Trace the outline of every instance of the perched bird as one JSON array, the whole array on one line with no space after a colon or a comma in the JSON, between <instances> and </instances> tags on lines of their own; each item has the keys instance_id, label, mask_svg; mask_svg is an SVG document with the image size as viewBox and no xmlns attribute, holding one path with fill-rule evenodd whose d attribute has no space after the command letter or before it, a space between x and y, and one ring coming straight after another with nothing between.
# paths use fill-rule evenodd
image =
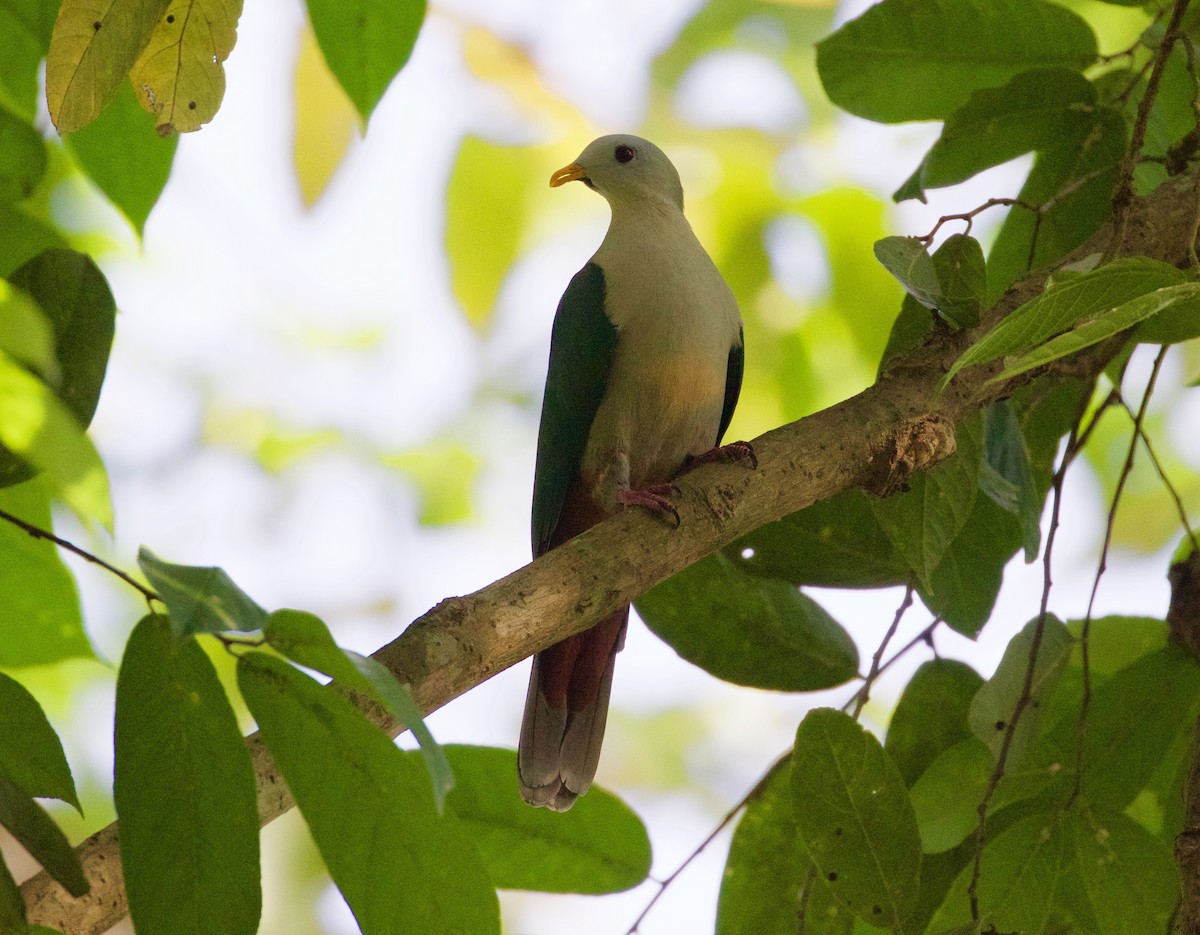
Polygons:
<instances>
[{"instance_id":1,"label":"perched bird","mask_svg":"<svg viewBox=\"0 0 1200 935\"><path fill-rule=\"evenodd\" d=\"M576 161L551 175L552 188L577 179L606 198L612 220L602 244L589 262L572 278L555 315L537 451L532 511L532 550L537 557L630 504L678 515L669 501L670 481L698 458L713 453L730 422L739 395L743 369L743 341L740 315L733 294L685 220L680 176L665 154L652 143L632 135L608 135L589 143ZM522 796L529 804L564 811L589 788L596 770L606 720L615 656L623 644L629 611L628 605L586 631L538 653L534 660L519 744L518 769ZM746 443L735 443L741 454L754 455Z\"/></svg>"}]
</instances>

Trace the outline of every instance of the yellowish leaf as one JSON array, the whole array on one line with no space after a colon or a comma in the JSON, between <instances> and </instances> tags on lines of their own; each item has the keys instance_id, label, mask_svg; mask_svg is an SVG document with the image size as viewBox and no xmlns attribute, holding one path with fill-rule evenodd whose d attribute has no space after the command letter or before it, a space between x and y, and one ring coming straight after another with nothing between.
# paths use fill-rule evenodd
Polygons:
<instances>
[{"instance_id":1,"label":"yellowish leaf","mask_svg":"<svg viewBox=\"0 0 1200 935\"><path fill-rule=\"evenodd\" d=\"M306 206L311 207L321 195L346 153L356 128L363 126L354 105L329 68L309 26L304 32L295 72L295 93L296 115L293 157L302 197Z\"/></svg>"},{"instance_id":2,"label":"yellowish leaf","mask_svg":"<svg viewBox=\"0 0 1200 935\"><path fill-rule=\"evenodd\" d=\"M215 116L225 92L224 62L236 43L236 25L242 9L242 0L172 0L160 19L130 73L130 78L141 106L156 116L156 128L161 135L197 130Z\"/></svg>"},{"instance_id":3,"label":"yellowish leaf","mask_svg":"<svg viewBox=\"0 0 1200 935\"><path fill-rule=\"evenodd\" d=\"M60 133L69 133L82 127L94 119L111 99L120 81L128 72L148 42L158 20L170 0L63 0L52 31L46 66L46 94L50 116Z\"/></svg>"}]
</instances>

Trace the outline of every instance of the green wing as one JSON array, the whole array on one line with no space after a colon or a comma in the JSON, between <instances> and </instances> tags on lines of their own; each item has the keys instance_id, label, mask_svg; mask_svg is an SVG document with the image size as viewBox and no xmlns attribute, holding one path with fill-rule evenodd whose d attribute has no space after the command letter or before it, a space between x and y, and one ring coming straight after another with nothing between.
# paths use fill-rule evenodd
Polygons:
<instances>
[{"instance_id":1,"label":"green wing","mask_svg":"<svg viewBox=\"0 0 1200 935\"><path fill-rule=\"evenodd\" d=\"M744 329L740 328L738 342L730 348L728 357L724 403L715 445L719 445L732 419L740 393L742 383L744 366Z\"/></svg>"},{"instance_id":2,"label":"green wing","mask_svg":"<svg viewBox=\"0 0 1200 935\"><path fill-rule=\"evenodd\" d=\"M562 514L567 495L578 476L592 422L604 396L617 339L617 331L604 312L605 287L604 272L597 264L589 263L573 277L558 306L552 330L548 372L540 422L532 508L532 544L535 557L546 551Z\"/></svg>"}]
</instances>

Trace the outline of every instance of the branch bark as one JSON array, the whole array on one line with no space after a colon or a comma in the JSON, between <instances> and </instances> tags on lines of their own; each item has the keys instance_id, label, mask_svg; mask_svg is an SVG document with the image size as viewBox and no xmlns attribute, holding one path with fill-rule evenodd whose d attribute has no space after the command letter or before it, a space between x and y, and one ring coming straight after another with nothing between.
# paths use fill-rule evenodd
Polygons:
<instances>
[{"instance_id":1,"label":"branch bark","mask_svg":"<svg viewBox=\"0 0 1200 935\"><path fill-rule=\"evenodd\" d=\"M952 361L984 330L1043 289L1048 270L1021 279L996 305L979 328L969 333L937 333L927 345L897 359L873 386L837 405L763 435L753 442L759 462L757 471L735 464L709 464L680 479L680 529L672 529L640 510L617 515L473 595L446 598L373 655L410 686L418 703L427 714L538 650L585 629L671 575L764 524L851 489L862 488L883 495L901 487L909 474L930 467L953 452L957 423L992 402L1010 395L1029 375L1004 384L985 386L1000 365L968 368L941 394L937 386ZM115 822L81 843L77 849L93 889L83 899L73 899L43 872L21 885L30 920L75 935L99 935L128 913L118 851L118 829ZM1145 255L1181 266L1188 264L1196 209L1190 173L1170 181L1129 208L1120 255ZM265 825L295 804L268 751L255 734L247 739L257 778L260 819ZM1094 349L1064 366L1063 377L1090 379L1102 369L1112 351ZM1104 251L1113 231L1107 226L1062 261L1067 264ZM402 728L379 708L367 708L373 720L394 735Z\"/></svg>"}]
</instances>

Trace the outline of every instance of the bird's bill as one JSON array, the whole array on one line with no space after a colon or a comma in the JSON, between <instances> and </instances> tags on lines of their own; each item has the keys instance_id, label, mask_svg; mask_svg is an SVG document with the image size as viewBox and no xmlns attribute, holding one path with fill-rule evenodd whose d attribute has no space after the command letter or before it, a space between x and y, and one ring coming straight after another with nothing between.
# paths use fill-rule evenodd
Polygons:
<instances>
[{"instance_id":1,"label":"bird's bill","mask_svg":"<svg viewBox=\"0 0 1200 935\"><path fill-rule=\"evenodd\" d=\"M550 187L558 187L571 181L580 180L584 178L586 174L585 169L578 163L572 163L559 169L553 173L550 179Z\"/></svg>"}]
</instances>

